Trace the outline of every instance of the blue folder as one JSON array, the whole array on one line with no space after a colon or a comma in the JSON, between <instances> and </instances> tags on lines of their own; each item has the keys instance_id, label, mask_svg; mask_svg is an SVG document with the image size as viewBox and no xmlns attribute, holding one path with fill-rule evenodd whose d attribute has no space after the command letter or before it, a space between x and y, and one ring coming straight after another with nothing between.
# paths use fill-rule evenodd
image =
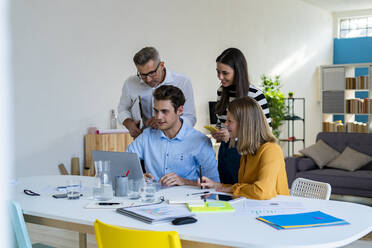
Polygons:
<instances>
[{"instance_id":1,"label":"blue folder","mask_svg":"<svg viewBox=\"0 0 372 248\"><path fill-rule=\"evenodd\" d=\"M290 229L305 228L325 226L342 225L351 224L346 221L327 214L320 211L315 211L313 212L302 213L294 214L275 215L265 216L260 216L256 218L261 221L262 221L279 230L286 229Z\"/></svg>"}]
</instances>

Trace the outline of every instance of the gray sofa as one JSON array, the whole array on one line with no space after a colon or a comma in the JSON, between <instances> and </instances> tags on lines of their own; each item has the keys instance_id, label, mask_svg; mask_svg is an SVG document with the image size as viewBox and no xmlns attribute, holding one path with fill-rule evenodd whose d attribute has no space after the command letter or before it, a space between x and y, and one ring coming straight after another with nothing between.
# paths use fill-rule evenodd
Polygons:
<instances>
[{"instance_id":1,"label":"gray sofa","mask_svg":"<svg viewBox=\"0 0 372 248\"><path fill-rule=\"evenodd\" d=\"M366 197L372 197L372 162L355 171L348 171L324 167L323 169L320 169L311 158L305 156L303 157L286 157L286 168L288 180L288 184L291 185L294 180L299 177L325 182L329 183L332 188L332 194L347 195ZM350 133L342 133L322 132L317 135L316 141L322 140L334 149L341 153L345 148L347 146L358 151L372 156L372 134Z\"/></svg>"}]
</instances>

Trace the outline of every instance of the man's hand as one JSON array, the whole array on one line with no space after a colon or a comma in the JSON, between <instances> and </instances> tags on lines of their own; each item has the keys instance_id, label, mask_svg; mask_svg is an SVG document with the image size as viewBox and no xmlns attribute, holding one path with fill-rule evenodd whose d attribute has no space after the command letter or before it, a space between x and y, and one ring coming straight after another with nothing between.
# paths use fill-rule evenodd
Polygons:
<instances>
[{"instance_id":1,"label":"man's hand","mask_svg":"<svg viewBox=\"0 0 372 248\"><path fill-rule=\"evenodd\" d=\"M229 141L230 137L228 130L225 128L220 128L219 131L218 131L211 133L212 137L216 139L217 141L221 141L221 140L225 142L226 144Z\"/></svg>"},{"instance_id":2,"label":"man's hand","mask_svg":"<svg viewBox=\"0 0 372 248\"><path fill-rule=\"evenodd\" d=\"M128 119L124 120L123 124L129 131L130 135L134 138L135 138L142 133L142 130L140 129L139 128L140 121L133 121L132 119L126 118Z\"/></svg>"},{"instance_id":3,"label":"man's hand","mask_svg":"<svg viewBox=\"0 0 372 248\"><path fill-rule=\"evenodd\" d=\"M160 177L159 183L161 183L163 185L169 186L180 185L184 185L189 184L189 180L183 179L185 178L180 177L176 174L172 172L165 175L161 178Z\"/></svg>"},{"instance_id":4,"label":"man's hand","mask_svg":"<svg viewBox=\"0 0 372 248\"><path fill-rule=\"evenodd\" d=\"M146 127L150 127L154 129L157 129L159 125L159 120L154 117L149 118L151 119L146 120L145 125Z\"/></svg>"},{"instance_id":5,"label":"man's hand","mask_svg":"<svg viewBox=\"0 0 372 248\"><path fill-rule=\"evenodd\" d=\"M146 181L149 179L154 180L154 178L151 173L145 173L144 176Z\"/></svg>"}]
</instances>

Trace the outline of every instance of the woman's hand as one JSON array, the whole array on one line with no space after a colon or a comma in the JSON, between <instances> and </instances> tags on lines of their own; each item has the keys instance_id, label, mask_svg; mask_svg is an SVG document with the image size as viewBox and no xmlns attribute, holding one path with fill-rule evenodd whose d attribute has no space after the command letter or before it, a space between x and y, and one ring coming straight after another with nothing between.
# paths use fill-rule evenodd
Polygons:
<instances>
[{"instance_id":1,"label":"woman's hand","mask_svg":"<svg viewBox=\"0 0 372 248\"><path fill-rule=\"evenodd\" d=\"M216 139L218 142L222 140L223 141L226 143L229 141L230 137L228 130L225 128L220 128L218 131L211 133L212 137Z\"/></svg>"},{"instance_id":2,"label":"woman's hand","mask_svg":"<svg viewBox=\"0 0 372 248\"><path fill-rule=\"evenodd\" d=\"M223 185L220 185L222 184L216 182L212 180L207 177L203 176L202 178L202 182L201 183L199 177L197 181L198 185L199 185L203 188L216 188Z\"/></svg>"}]
</instances>

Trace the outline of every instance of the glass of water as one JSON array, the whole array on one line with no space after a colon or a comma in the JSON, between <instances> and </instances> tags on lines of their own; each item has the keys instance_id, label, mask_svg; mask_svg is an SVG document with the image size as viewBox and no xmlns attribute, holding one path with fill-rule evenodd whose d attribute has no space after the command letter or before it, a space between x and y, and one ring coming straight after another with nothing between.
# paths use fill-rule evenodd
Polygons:
<instances>
[{"instance_id":1,"label":"glass of water","mask_svg":"<svg viewBox=\"0 0 372 248\"><path fill-rule=\"evenodd\" d=\"M150 179L151 180L146 181L143 188L142 195L142 199L144 202L148 202L150 203L155 201L156 186L156 182Z\"/></svg>"},{"instance_id":2,"label":"glass of water","mask_svg":"<svg viewBox=\"0 0 372 248\"><path fill-rule=\"evenodd\" d=\"M81 181L79 180L68 180L66 189L67 193L67 198L70 200L74 199L78 199L80 198L81 190Z\"/></svg>"},{"instance_id":3,"label":"glass of water","mask_svg":"<svg viewBox=\"0 0 372 248\"><path fill-rule=\"evenodd\" d=\"M135 179L129 179L128 182L128 195L129 199L139 199L141 196L141 191L143 184L143 180Z\"/></svg>"}]
</instances>

